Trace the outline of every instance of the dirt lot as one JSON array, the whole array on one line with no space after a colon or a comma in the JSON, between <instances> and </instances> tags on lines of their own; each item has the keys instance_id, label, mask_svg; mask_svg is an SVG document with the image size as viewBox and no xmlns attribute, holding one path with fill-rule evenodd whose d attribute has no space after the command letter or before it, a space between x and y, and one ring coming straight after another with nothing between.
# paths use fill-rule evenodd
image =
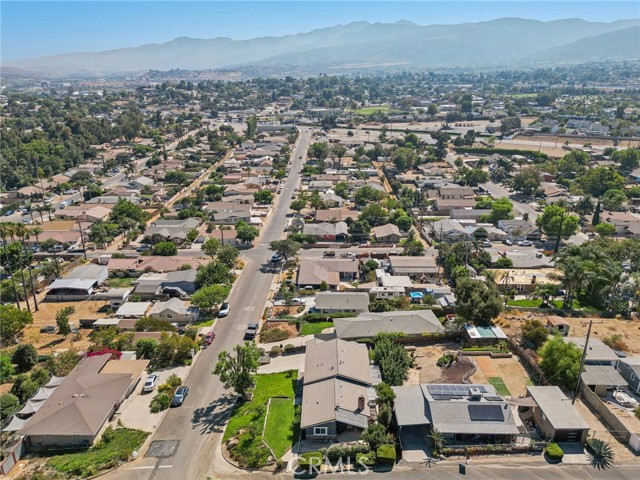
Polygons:
<instances>
[{"instance_id":1,"label":"dirt lot","mask_svg":"<svg viewBox=\"0 0 640 480\"><path fill-rule=\"evenodd\" d=\"M296 325L291 325L286 322L266 322L263 327L261 333L261 339L263 338L266 331L276 328L283 330L288 334L288 338L293 338L298 336Z\"/></svg>"},{"instance_id":2,"label":"dirt lot","mask_svg":"<svg viewBox=\"0 0 640 480\"><path fill-rule=\"evenodd\" d=\"M624 341L628 347L627 352L635 354L640 354L640 320L634 320L615 319L595 318L564 318L570 326L569 336L582 337L585 335L588 327L589 321L594 320L591 335L601 340L613 334L618 333L624 337ZM546 315L538 313L528 312L520 312L511 310L502 314L496 322L511 338L518 338L521 331L522 326L527 319L538 319L546 324Z\"/></svg>"},{"instance_id":3,"label":"dirt lot","mask_svg":"<svg viewBox=\"0 0 640 480\"><path fill-rule=\"evenodd\" d=\"M42 302L39 304L40 310L33 314L34 323L25 329L24 341L33 344L41 354L51 354L58 350L66 350L70 348L81 351L87 348L90 344L88 336L92 329L79 329L79 320L82 319L105 318L107 315L98 311L108 303L101 301L84 301L82 302ZM75 308L75 312L70 316L70 322L75 324L78 329L82 339L76 341L73 334L68 335L66 339L56 334L46 334L40 333L40 328L49 325L56 325L55 316L58 311L67 306L71 306Z\"/></svg>"}]
</instances>

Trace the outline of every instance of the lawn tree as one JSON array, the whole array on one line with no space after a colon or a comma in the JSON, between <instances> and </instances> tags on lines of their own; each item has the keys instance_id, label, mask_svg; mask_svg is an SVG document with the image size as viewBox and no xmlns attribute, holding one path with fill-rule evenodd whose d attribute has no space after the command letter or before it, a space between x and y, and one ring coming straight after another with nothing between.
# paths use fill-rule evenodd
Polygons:
<instances>
[{"instance_id":1,"label":"lawn tree","mask_svg":"<svg viewBox=\"0 0 640 480\"><path fill-rule=\"evenodd\" d=\"M160 332L164 331L175 332L176 328L165 320L149 317L141 317L135 324L135 331L142 332Z\"/></svg>"},{"instance_id":2,"label":"lawn tree","mask_svg":"<svg viewBox=\"0 0 640 480\"><path fill-rule=\"evenodd\" d=\"M251 243L254 239L258 237L259 233L259 229L243 221L239 221L236 225L236 237L238 241L245 243Z\"/></svg>"},{"instance_id":3,"label":"lawn tree","mask_svg":"<svg viewBox=\"0 0 640 480\"><path fill-rule=\"evenodd\" d=\"M222 285L214 284L202 288L195 292L191 297L191 303L204 310L210 310L217 305L224 301L229 293L229 288Z\"/></svg>"},{"instance_id":4,"label":"lawn tree","mask_svg":"<svg viewBox=\"0 0 640 480\"><path fill-rule=\"evenodd\" d=\"M233 281L234 276L229 267L224 263L217 261L213 261L206 265L200 266L197 270L195 283L197 288L202 288L209 285L218 284L227 284Z\"/></svg>"},{"instance_id":5,"label":"lawn tree","mask_svg":"<svg viewBox=\"0 0 640 480\"><path fill-rule=\"evenodd\" d=\"M153 254L160 256L173 256L177 255L178 251L177 246L173 242L167 241L165 242L161 242L156 244L153 248Z\"/></svg>"},{"instance_id":6,"label":"lawn tree","mask_svg":"<svg viewBox=\"0 0 640 480\"><path fill-rule=\"evenodd\" d=\"M479 325L487 325L491 324L492 319L496 318L502 311L503 305L500 294L492 284L488 285L481 281L468 278L461 278L456 281L456 285L454 292L456 299L456 312L466 321L472 322Z\"/></svg>"},{"instance_id":7,"label":"lawn tree","mask_svg":"<svg viewBox=\"0 0 640 480\"><path fill-rule=\"evenodd\" d=\"M217 256L218 261L226 265L230 268L234 268L237 258L238 260L239 253L238 249L232 246L222 246L219 250Z\"/></svg>"},{"instance_id":8,"label":"lawn tree","mask_svg":"<svg viewBox=\"0 0 640 480\"><path fill-rule=\"evenodd\" d=\"M272 241L269 245L269 250L273 251L283 256L287 260L295 256L301 247L301 244L297 242L290 239L280 240Z\"/></svg>"},{"instance_id":9,"label":"lawn tree","mask_svg":"<svg viewBox=\"0 0 640 480\"><path fill-rule=\"evenodd\" d=\"M548 380L551 384L561 386L572 391L576 388L579 375L580 363L582 351L576 344L569 342L565 342L563 338L558 335L549 340L543 345L538 353L542 359L539 365Z\"/></svg>"},{"instance_id":10,"label":"lawn tree","mask_svg":"<svg viewBox=\"0 0 640 480\"><path fill-rule=\"evenodd\" d=\"M22 334L22 332L26 325L33 323L33 315L28 311L19 309L11 305L0 305L0 333L1 339L4 344L9 344L11 343Z\"/></svg>"},{"instance_id":11,"label":"lawn tree","mask_svg":"<svg viewBox=\"0 0 640 480\"><path fill-rule=\"evenodd\" d=\"M562 237L568 237L576 233L579 227L579 220L577 216L567 213L566 209L558 205L549 205L544 208L542 215L537 216L536 223L541 230L541 231L551 238L557 238L560 233ZM563 230L560 232L560 228Z\"/></svg>"},{"instance_id":12,"label":"lawn tree","mask_svg":"<svg viewBox=\"0 0 640 480\"><path fill-rule=\"evenodd\" d=\"M257 371L260 354L259 350L254 342L245 342L244 345L239 344L234 347L235 356L226 351L220 352L217 363L213 372L214 374L218 375L226 388L232 388L239 395L246 399L246 390L253 385L254 381L253 377Z\"/></svg>"},{"instance_id":13,"label":"lawn tree","mask_svg":"<svg viewBox=\"0 0 640 480\"><path fill-rule=\"evenodd\" d=\"M526 320L522 330L522 337L525 344L536 350L548 340L549 333L543 323L535 319L533 320Z\"/></svg>"},{"instance_id":14,"label":"lawn tree","mask_svg":"<svg viewBox=\"0 0 640 480\"><path fill-rule=\"evenodd\" d=\"M369 425L362 433L361 439L368 444L371 450L375 452L379 446L391 443L390 442L390 437L384 425L378 423Z\"/></svg>"},{"instance_id":15,"label":"lawn tree","mask_svg":"<svg viewBox=\"0 0 640 480\"><path fill-rule=\"evenodd\" d=\"M273 201L273 194L271 191L267 190L261 190L259 191L254 193L254 198L257 203L264 204L271 204Z\"/></svg>"},{"instance_id":16,"label":"lawn tree","mask_svg":"<svg viewBox=\"0 0 640 480\"><path fill-rule=\"evenodd\" d=\"M513 179L513 186L514 190L521 193L526 196L532 196L540 188L541 182L541 177L539 172L534 168L527 168L516 174Z\"/></svg>"},{"instance_id":17,"label":"lawn tree","mask_svg":"<svg viewBox=\"0 0 640 480\"><path fill-rule=\"evenodd\" d=\"M36 365L38 361L38 353L34 346L28 343L24 343L17 346L13 353L12 358L13 363L15 363L19 370L23 372L28 371Z\"/></svg>"},{"instance_id":18,"label":"lawn tree","mask_svg":"<svg viewBox=\"0 0 640 480\"><path fill-rule=\"evenodd\" d=\"M76 312L74 306L67 306L57 311L55 317L59 334L65 336L71 333L71 327L69 323L69 316Z\"/></svg>"},{"instance_id":19,"label":"lawn tree","mask_svg":"<svg viewBox=\"0 0 640 480\"><path fill-rule=\"evenodd\" d=\"M18 398L14 395L10 393L0 395L0 422L3 423L12 415L20 409L20 402Z\"/></svg>"},{"instance_id":20,"label":"lawn tree","mask_svg":"<svg viewBox=\"0 0 640 480\"><path fill-rule=\"evenodd\" d=\"M210 257L215 257L217 253L221 246L220 241L214 238L209 238L202 244L202 249L205 254Z\"/></svg>"}]
</instances>

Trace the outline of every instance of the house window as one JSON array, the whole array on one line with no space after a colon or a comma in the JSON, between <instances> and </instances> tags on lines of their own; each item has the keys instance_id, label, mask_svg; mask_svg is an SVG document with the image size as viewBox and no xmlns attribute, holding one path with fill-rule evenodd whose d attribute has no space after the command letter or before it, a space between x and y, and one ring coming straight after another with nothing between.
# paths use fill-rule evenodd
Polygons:
<instances>
[{"instance_id":1,"label":"house window","mask_svg":"<svg viewBox=\"0 0 640 480\"><path fill-rule=\"evenodd\" d=\"M172 315L170 314L165 315L167 316L167 318L171 319L172 317Z\"/></svg>"},{"instance_id":2,"label":"house window","mask_svg":"<svg viewBox=\"0 0 640 480\"><path fill-rule=\"evenodd\" d=\"M545 416L544 412L540 412L541 417L543 421L546 421L547 419L546 414Z\"/></svg>"},{"instance_id":3,"label":"house window","mask_svg":"<svg viewBox=\"0 0 640 480\"><path fill-rule=\"evenodd\" d=\"M631 373L630 377L631 381L635 381L636 377L637 376L633 373Z\"/></svg>"},{"instance_id":4,"label":"house window","mask_svg":"<svg viewBox=\"0 0 640 480\"><path fill-rule=\"evenodd\" d=\"M326 427L314 427L314 435L317 436L324 436L328 435L328 428Z\"/></svg>"}]
</instances>

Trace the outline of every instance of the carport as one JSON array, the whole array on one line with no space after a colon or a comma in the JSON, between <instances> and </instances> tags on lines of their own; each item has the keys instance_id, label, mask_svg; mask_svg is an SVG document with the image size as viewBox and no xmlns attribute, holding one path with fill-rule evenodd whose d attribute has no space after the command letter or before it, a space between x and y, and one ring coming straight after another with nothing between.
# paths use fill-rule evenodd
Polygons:
<instances>
[{"instance_id":1,"label":"carport","mask_svg":"<svg viewBox=\"0 0 640 480\"><path fill-rule=\"evenodd\" d=\"M394 403L394 412L396 424L398 428L403 461L412 462L423 462L429 455L430 449L426 431L431 423L427 415L428 408L421 389L419 385L394 388L396 395Z\"/></svg>"}]
</instances>

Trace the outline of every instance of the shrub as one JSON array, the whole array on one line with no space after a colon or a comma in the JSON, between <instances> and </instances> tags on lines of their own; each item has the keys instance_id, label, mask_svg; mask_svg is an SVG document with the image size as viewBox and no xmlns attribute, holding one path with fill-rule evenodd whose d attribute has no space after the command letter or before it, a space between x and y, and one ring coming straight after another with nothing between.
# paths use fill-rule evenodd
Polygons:
<instances>
[{"instance_id":1,"label":"shrub","mask_svg":"<svg viewBox=\"0 0 640 480\"><path fill-rule=\"evenodd\" d=\"M635 413L636 418L640 420L640 404L638 407L637 405L634 411L634 415Z\"/></svg>"},{"instance_id":2,"label":"shrub","mask_svg":"<svg viewBox=\"0 0 640 480\"><path fill-rule=\"evenodd\" d=\"M171 386L171 387L175 389L181 385L182 385L182 381L181 378L174 374L172 374L166 381L165 383Z\"/></svg>"},{"instance_id":3,"label":"shrub","mask_svg":"<svg viewBox=\"0 0 640 480\"><path fill-rule=\"evenodd\" d=\"M603 339L603 343L604 343L611 348L615 350L628 351L629 349L628 345L624 341L623 335L618 333L607 336Z\"/></svg>"},{"instance_id":4,"label":"shrub","mask_svg":"<svg viewBox=\"0 0 640 480\"><path fill-rule=\"evenodd\" d=\"M337 444L330 447L326 450L326 458L333 463L341 459L344 463L348 461L352 463L356 460L357 455L362 454L369 454L371 451L368 445L364 444L346 445Z\"/></svg>"},{"instance_id":5,"label":"shrub","mask_svg":"<svg viewBox=\"0 0 640 480\"><path fill-rule=\"evenodd\" d=\"M19 370L24 372L30 370L34 366L35 366L38 360L38 355L37 351L33 345L26 343L18 345L13 353L12 360L17 366Z\"/></svg>"},{"instance_id":6,"label":"shrub","mask_svg":"<svg viewBox=\"0 0 640 480\"><path fill-rule=\"evenodd\" d=\"M547 457L551 460L560 460L564 457L564 453L562 449L558 444L554 443L549 443L545 449L545 453Z\"/></svg>"},{"instance_id":7,"label":"shrub","mask_svg":"<svg viewBox=\"0 0 640 480\"><path fill-rule=\"evenodd\" d=\"M286 331L279 328L271 328L271 329L263 331L260 336L262 342L267 343L278 342L286 339L290 336Z\"/></svg>"},{"instance_id":8,"label":"shrub","mask_svg":"<svg viewBox=\"0 0 640 480\"><path fill-rule=\"evenodd\" d=\"M442 355L437 361L437 365L438 367L442 367L449 366L453 360L453 357L450 355Z\"/></svg>"},{"instance_id":9,"label":"shrub","mask_svg":"<svg viewBox=\"0 0 640 480\"><path fill-rule=\"evenodd\" d=\"M396 453L394 445L383 445L379 447L376 451L376 456L379 463L383 465L394 465L396 458Z\"/></svg>"},{"instance_id":10,"label":"shrub","mask_svg":"<svg viewBox=\"0 0 640 480\"><path fill-rule=\"evenodd\" d=\"M289 353L293 352L296 348L295 345L291 344L286 344L284 347L284 353Z\"/></svg>"},{"instance_id":11,"label":"shrub","mask_svg":"<svg viewBox=\"0 0 640 480\"><path fill-rule=\"evenodd\" d=\"M168 394L164 393L158 393L152 400L150 404L150 409L152 413L156 413L165 410L169 408L171 400L171 398Z\"/></svg>"},{"instance_id":12,"label":"shrub","mask_svg":"<svg viewBox=\"0 0 640 480\"><path fill-rule=\"evenodd\" d=\"M370 467L374 466L376 462L375 452L370 452L368 453L356 453L356 468L359 468L363 466Z\"/></svg>"},{"instance_id":13,"label":"shrub","mask_svg":"<svg viewBox=\"0 0 640 480\"><path fill-rule=\"evenodd\" d=\"M274 356L279 355L282 353L282 349L280 348L281 347L276 345L272 347L270 351L270 355Z\"/></svg>"},{"instance_id":14,"label":"shrub","mask_svg":"<svg viewBox=\"0 0 640 480\"><path fill-rule=\"evenodd\" d=\"M323 458L323 454L318 451L310 451L312 452L307 452L300 455L299 460L299 467L305 469L309 468L311 466L319 466L322 462Z\"/></svg>"},{"instance_id":15,"label":"shrub","mask_svg":"<svg viewBox=\"0 0 640 480\"><path fill-rule=\"evenodd\" d=\"M158 393L162 393L168 395L172 395L173 393L173 387L170 385L166 383L165 383L158 386Z\"/></svg>"}]
</instances>

